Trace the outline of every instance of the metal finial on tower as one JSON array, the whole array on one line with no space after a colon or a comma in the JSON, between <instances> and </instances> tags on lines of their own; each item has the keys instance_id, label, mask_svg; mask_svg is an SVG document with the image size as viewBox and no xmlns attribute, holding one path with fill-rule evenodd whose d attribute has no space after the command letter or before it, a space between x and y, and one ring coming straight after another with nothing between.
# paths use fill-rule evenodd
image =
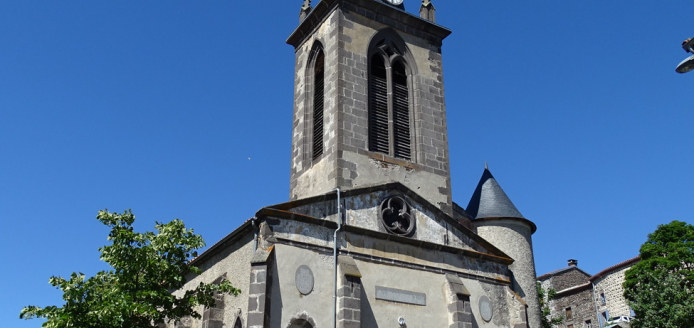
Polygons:
<instances>
[{"instance_id":1,"label":"metal finial on tower","mask_svg":"<svg viewBox=\"0 0 694 328\"><path fill-rule=\"evenodd\" d=\"M312 9L311 4L311 0L304 0L304 2L302 5L300 13L300 22L304 20L307 17L311 10Z\"/></svg>"},{"instance_id":2,"label":"metal finial on tower","mask_svg":"<svg viewBox=\"0 0 694 328\"><path fill-rule=\"evenodd\" d=\"M485 163L485 170L488 170L488 165L486 160Z\"/></svg>"},{"instance_id":3,"label":"metal finial on tower","mask_svg":"<svg viewBox=\"0 0 694 328\"><path fill-rule=\"evenodd\" d=\"M435 23L436 19L435 18L435 12L436 10L434 6L431 1L432 0L422 0L422 3L420 9L420 17Z\"/></svg>"}]
</instances>

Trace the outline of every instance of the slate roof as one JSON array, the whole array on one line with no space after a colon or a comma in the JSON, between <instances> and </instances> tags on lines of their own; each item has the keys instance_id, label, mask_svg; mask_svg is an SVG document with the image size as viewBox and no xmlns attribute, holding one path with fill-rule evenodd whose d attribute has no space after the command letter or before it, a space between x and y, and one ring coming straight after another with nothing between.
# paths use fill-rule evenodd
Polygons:
<instances>
[{"instance_id":1,"label":"slate roof","mask_svg":"<svg viewBox=\"0 0 694 328\"><path fill-rule=\"evenodd\" d=\"M500 186L491 173L488 168L485 168L481 179L468 205L466 211L473 219L496 218L516 218L525 219L512 202Z\"/></svg>"}]
</instances>

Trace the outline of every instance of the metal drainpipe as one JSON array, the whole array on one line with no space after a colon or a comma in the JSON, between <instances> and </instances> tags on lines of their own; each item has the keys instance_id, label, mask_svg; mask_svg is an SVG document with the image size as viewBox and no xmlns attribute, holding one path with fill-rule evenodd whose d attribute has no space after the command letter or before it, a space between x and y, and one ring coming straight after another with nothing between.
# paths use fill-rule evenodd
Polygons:
<instances>
[{"instance_id":1,"label":"metal drainpipe","mask_svg":"<svg viewBox=\"0 0 694 328\"><path fill-rule=\"evenodd\" d=\"M258 229L256 228L257 218L258 217L252 217L251 220L252 226L254 230L254 238L253 257L258 247Z\"/></svg>"},{"instance_id":2,"label":"metal drainpipe","mask_svg":"<svg viewBox=\"0 0 694 328\"><path fill-rule=\"evenodd\" d=\"M595 290L595 284L591 282L592 287L593 291L594 298L594 302L596 313L596 318L598 322L598 326L601 327L602 327L601 320L599 312L599 309L596 296L597 296Z\"/></svg>"},{"instance_id":3,"label":"metal drainpipe","mask_svg":"<svg viewBox=\"0 0 694 328\"><path fill-rule=\"evenodd\" d=\"M337 276L338 264L337 260L338 250L337 234L341 229L342 227L341 222L342 220L341 209L340 190L341 189L337 188L332 191L336 191L337 195L337 222L338 226L334 233L333 243L334 245L333 250L334 270L334 274L333 305L332 312L333 328L336 328L337 323L336 320L337 298Z\"/></svg>"}]
</instances>

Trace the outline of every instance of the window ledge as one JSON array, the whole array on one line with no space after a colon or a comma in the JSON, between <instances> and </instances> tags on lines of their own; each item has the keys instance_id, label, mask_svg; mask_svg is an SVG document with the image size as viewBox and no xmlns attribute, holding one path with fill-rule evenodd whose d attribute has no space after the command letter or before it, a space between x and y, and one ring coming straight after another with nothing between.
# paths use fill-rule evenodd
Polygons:
<instances>
[{"instance_id":1,"label":"window ledge","mask_svg":"<svg viewBox=\"0 0 694 328\"><path fill-rule=\"evenodd\" d=\"M393 157L382 153L367 151L366 153L369 158L380 161L386 163L401 166L407 169L416 170L424 170L424 167L413 162L406 160L398 158Z\"/></svg>"}]
</instances>

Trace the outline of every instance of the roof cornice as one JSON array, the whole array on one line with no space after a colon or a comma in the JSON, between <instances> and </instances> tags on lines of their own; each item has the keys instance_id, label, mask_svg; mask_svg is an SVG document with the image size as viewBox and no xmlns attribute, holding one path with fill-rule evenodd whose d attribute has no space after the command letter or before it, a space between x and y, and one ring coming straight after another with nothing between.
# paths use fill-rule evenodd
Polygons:
<instances>
[{"instance_id":1,"label":"roof cornice","mask_svg":"<svg viewBox=\"0 0 694 328\"><path fill-rule=\"evenodd\" d=\"M388 5L382 2L373 0L320 0L309 14L291 34L285 42L291 45L297 49L321 24L329 15L334 9L347 3L350 3L368 9L376 14L376 21L387 24L390 20L397 25L403 24L441 40L445 39L451 32L449 29L409 13L405 11ZM386 17L387 19L381 18Z\"/></svg>"},{"instance_id":2,"label":"roof cornice","mask_svg":"<svg viewBox=\"0 0 694 328\"><path fill-rule=\"evenodd\" d=\"M482 237L472 231L450 215L415 192L399 182L391 182L386 184L380 184L347 190L341 192L341 197L347 197L388 190L396 190L400 192L404 195L418 202L424 208L432 212L437 217L441 218L448 224L456 228L468 237L496 255L502 257L511 258L508 255ZM314 196L284 203L266 207L274 209L287 211L297 207L322 201L331 200L335 200L337 197L335 193L329 193L329 194Z\"/></svg>"},{"instance_id":3,"label":"roof cornice","mask_svg":"<svg viewBox=\"0 0 694 328\"><path fill-rule=\"evenodd\" d=\"M515 261L503 253L500 255L483 253L472 250L443 245L425 241L394 235L350 225L342 225L342 230L348 232L380 239L397 242L426 249L466 256L466 257L477 258L507 265L511 264ZM335 222L293 212L266 207L256 213L257 218L261 221L269 217L285 219L318 225L333 229L337 229L337 223Z\"/></svg>"},{"instance_id":4,"label":"roof cornice","mask_svg":"<svg viewBox=\"0 0 694 328\"><path fill-rule=\"evenodd\" d=\"M529 220L524 218L510 217L487 217L483 218L477 219L472 220L473 224L477 223L475 222L488 221L505 220L516 221L521 222L527 225L531 228L531 234L533 234L537 231L537 227L533 222Z\"/></svg>"},{"instance_id":5,"label":"roof cornice","mask_svg":"<svg viewBox=\"0 0 694 328\"><path fill-rule=\"evenodd\" d=\"M640 255L635 257L607 268L592 276L588 279L592 282L612 272L623 268L638 262L641 260Z\"/></svg>"}]
</instances>

